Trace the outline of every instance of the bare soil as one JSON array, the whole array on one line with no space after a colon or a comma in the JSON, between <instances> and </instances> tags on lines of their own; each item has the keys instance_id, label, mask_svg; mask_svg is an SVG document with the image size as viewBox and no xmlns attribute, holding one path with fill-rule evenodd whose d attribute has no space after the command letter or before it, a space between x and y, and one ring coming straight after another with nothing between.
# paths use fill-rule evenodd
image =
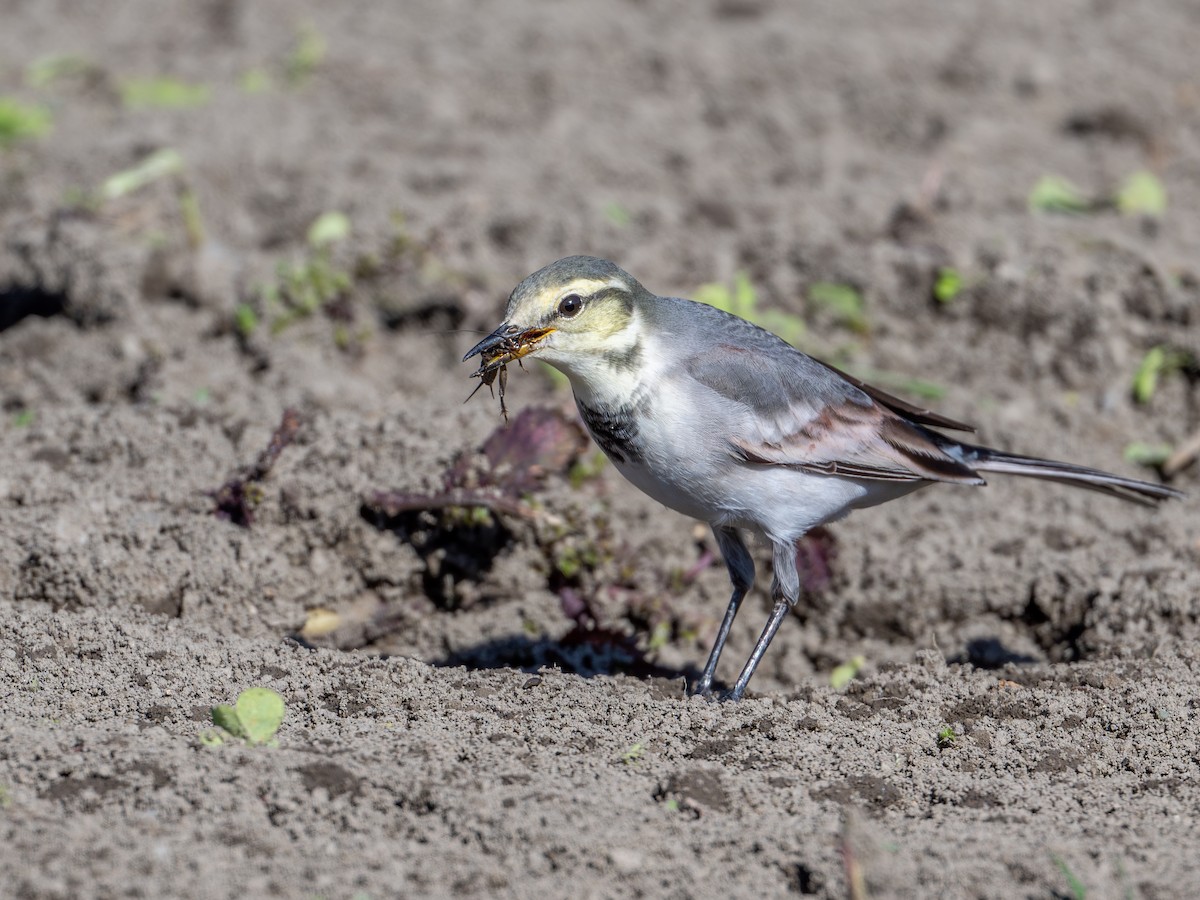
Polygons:
<instances>
[{"instance_id":1,"label":"bare soil","mask_svg":"<svg viewBox=\"0 0 1200 900\"><path fill-rule=\"evenodd\" d=\"M1200 484L1194 464L1173 480L1190 497L1154 512L1067 488L1000 479L983 489L937 487L837 524L811 546L810 597L783 628L742 704L686 698L729 595L709 534L630 488L581 438L568 392L537 368L510 370L508 432L486 390L473 399L463 352L498 322L508 290L530 271L571 252L611 257L656 292L683 294L746 272L761 308L804 318L802 346L902 393L933 382L939 411L978 424L982 443L1154 477L1121 457L1130 443L1179 445L1200 427L1196 366L1167 374L1147 403L1131 397L1130 379L1151 347L1200 359L1200 77L1196 4L1034 3L543 2L126 2L83 14L67 2L0 1L0 94L47 107L54 130L0 152L0 895L14 897L849 896L926 897L1186 897L1200 894ZM1057 173L1102 199L1138 170L1154 171L1167 190L1168 210L1153 220L1104 207L1073 216L1031 212L1026 198L1040 176ZM211 707L256 684L282 693L288 710L275 747L205 746ZM196 106L133 108L128 82L167 75L209 89ZM767 612L768 557L759 550L760 584L738 622L720 676L733 678ZM179 153L179 172L106 199L104 182L165 149ZM851 285L863 296L865 322L850 322L809 294L822 281ZM329 210L348 216L350 235L317 252L306 233ZM964 289L948 304L933 298L941 270L961 272ZM57 54L75 60L34 85L28 67ZM333 288L310 310L302 294L325 275ZM830 674L859 656L858 676L836 688Z\"/></svg>"}]
</instances>

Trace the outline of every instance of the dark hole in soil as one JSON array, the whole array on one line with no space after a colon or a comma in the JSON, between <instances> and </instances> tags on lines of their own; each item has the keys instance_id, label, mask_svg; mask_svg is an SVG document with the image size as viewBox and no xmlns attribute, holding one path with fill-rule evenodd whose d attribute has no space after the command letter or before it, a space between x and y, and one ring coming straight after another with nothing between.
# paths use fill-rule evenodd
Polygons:
<instances>
[{"instance_id":1,"label":"dark hole in soil","mask_svg":"<svg viewBox=\"0 0 1200 900\"><path fill-rule=\"evenodd\" d=\"M962 663L967 662L981 669L1000 669L1010 664L1023 665L1036 663L1037 659L1009 648L999 639L992 636L969 641L963 654L954 657L949 661Z\"/></svg>"},{"instance_id":2,"label":"dark hole in soil","mask_svg":"<svg viewBox=\"0 0 1200 900\"><path fill-rule=\"evenodd\" d=\"M406 511L390 517L365 504L359 509L362 517L377 528L395 532L400 539L412 545L426 564L426 569L422 576L425 594L439 607L449 609L457 606L453 585L461 580L479 581L491 568L498 554L512 542L512 533L493 515L485 521L475 520L448 524L443 517L429 511Z\"/></svg>"},{"instance_id":3,"label":"dark hole in soil","mask_svg":"<svg viewBox=\"0 0 1200 900\"><path fill-rule=\"evenodd\" d=\"M465 314L463 309L455 299L436 299L425 304L407 310L380 310L378 314L381 323L387 330L396 331L410 328L427 329L438 329L448 331L458 329L464 320Z\"/></svg>"},{"instance_id":4,"label":"dark hole in soil","mask_svg":"<svg viewBox=\"0 0 1200 900\"><path fill-rule=\"evenodd\" d=\"M49 292L37 287L17 285L8 285L0 290L0 332L12 327L28 316L38 316L47 318L64 313L68 302L66 296L60 293Z\"/></svg>"},{"instance_id":5,"label":"dark hole in soil","mask_svg":"<svg viewBox=\"0 0 1200 900\"><path fill-rule=\"evenodd\" d=\"M604 628L586 629L578 626L559 639L514 635L497 638L458 651L434 661L432 665L473 669L515 668L534 673L544 667L554 667L588 678L600 675L624 674L639 678L660 678L675 679L681 676L694 680L700 673L692 666L682 671L657 665L647 660L633 638Z\"/></svg>"}]
</instances>

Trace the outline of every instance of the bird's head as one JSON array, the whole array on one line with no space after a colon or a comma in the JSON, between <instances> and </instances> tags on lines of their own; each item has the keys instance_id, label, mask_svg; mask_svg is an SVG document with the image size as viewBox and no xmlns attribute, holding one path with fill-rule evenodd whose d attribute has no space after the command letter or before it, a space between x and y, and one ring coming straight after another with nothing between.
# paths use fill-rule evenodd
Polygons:
<instances>
[{"instance_id":1,"label":"bird's head","mask_svg":"<svg viewBox=\"0 0 1200 900\"><path fill-rule=\"evenodd\" d=\"M466 354L464 361L480 354L483 360L482 372L490 371L532 354L566 373L574 382L620 362L638 344L638 301L652 297L634 278L609 261L585 256L564 257L529 276L514 289L507 303L504 323Z\"/></svg>"}]
</instances>

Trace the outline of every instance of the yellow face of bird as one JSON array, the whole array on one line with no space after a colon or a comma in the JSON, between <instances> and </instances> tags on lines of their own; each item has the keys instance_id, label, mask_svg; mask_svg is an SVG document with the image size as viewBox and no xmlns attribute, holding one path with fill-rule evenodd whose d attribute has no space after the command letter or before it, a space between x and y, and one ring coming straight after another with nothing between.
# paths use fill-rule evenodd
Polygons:
<instances>
[{"instance_id":1,"label":"yellow face of bird","mask_svg":"<svg viewBox=\"0 0 1200 900\"><path fill-rule=\"evenodd\" d=\"M571 257L557 262L526 278L511 294L506 310L506 322L465 356L482 355L485 369L495 368L534 353L552 364L569 371L572 361L620 350L625 342L619 336L628 330L633 320L635 296L644 290L634 279L609 262L587 257Z\"/></svg>"}]
</instances>

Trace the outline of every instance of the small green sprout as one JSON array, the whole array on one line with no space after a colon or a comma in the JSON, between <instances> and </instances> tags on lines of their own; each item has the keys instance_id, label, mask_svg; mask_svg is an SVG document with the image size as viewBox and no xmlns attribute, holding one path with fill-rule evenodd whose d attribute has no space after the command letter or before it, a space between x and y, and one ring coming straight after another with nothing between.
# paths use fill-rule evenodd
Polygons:
<instances>
[{"instance_id":1,"label":"small green sprout","mask_svg":"<svg viewBox=\"0 0 1200 900\"><path fill-rule=\"evenodd\" d=\"M46 87L57 81L86 74L94 70L94 65L82 57L64 54L44 56L36 60L27 67L25 76L26 82L30 87L39 88Z\"/></svg>"},{"instance_id":2,"label":"small green sprout","mask_svg":"<svg viewBox=\"0 0 1200 900\"><path fill-rule=\"evenodd\" d=\"M310 226L307 233L308 244L315 249L323 248L346 239L350 235L351 225L349 218L343 213L336 211L328 211L321 214Z\"/></svg>"},{"instance_id":3,"label":"small green sprout","mask_svg":"<svg viewBox=\"0 0 1200 900\"><path fill-rule=\"evenodd\" d=\"M12 425L16 428L24 428L32 425L36 418L34 410L27 408L15 413L12 418Z\"/></svg>"},{"instance_id":4,"label":"small green sprout","mask_svg":"<svg viewBox=\"0 0 1200 900\"><path fill-rule=\"evenodd\" d=\"M575 463L568 472L568 480L573 488L578 489L586 482L599 476L606 466L608 461L606 456L601 452L596 452L587 458L582 458Z\"/></svg>"},{"instance_id":5,"label":"small green sprout","mask_svg":"<svg viewBox=\"0 0 1200 900\"><path fill-rule=\"evenodd\" d=\"M1136 402L1142 404L1149 402L1156 392L1161 378L1184 368L1191 362L1188 354L1174 351L1161 345L1151 348L1143 358L1133 378L1131 387L1133 396Z\"/></svg>"},{"instance_id":6,"label":"small green sprout","mask_svg":"<svg viewBox=\"0 0 1200 900\"><path fill-rule=\"evenodd\" d=\"M276 281L261 287L259 292L264 310L280 309L279 313L272 318L271 329L273 334L280 332L297 320L311 316L327 304L332 303L351 289L355 280L350 273L334 265L332 258L332 246L349 235L351 228L350 219L344 214L333 210L319 215L309 227L306 238L312 251L302 260L296 263L286 261L278 263ZM348 345L352 336L344 329L340 339Z\"/></svg>"},{"instance_id":7,"label":"small green sprout","mask_svg":"<svg viewBox=\"0 0 1200 900\"><path fill-rule=\"evenodd\" d=\"M190 186L184 184L179 193L178 201L180 213L191 249L198 249L203 245L205 238L205 232L197 195Z\"/></svg>"},{"instance_id":8,"label":"small green sprout","mask_svg":"<svg viewBox=\"0 0 1200 900\"><path fill-rule=\"evenodd\" d=\"M863 297L857 289L850 285L832 282L816 282L809 287L808 296L811 302L830 311L839 324L857 333L866 333L870 328L865 314Z\"/></svg>"},{"instance_id":9,"label":"small green sprout","mask_svg":"<svg viewBox=\"0 0 1200 900\"><path fill-rule=\"evenodd\" d=\"M244 337L248 337L252 335L259 325L259 318L253 306L243 302L237 306L234 312L234 325L238 333Z\"/></svg>"},{"instance_id":10,"label":"small green sprout","mask_svg":"<svg viewBox=\"0 0 1200 900\"><path fill-rule=\"evenodd\" d=\"M205 240L205 231L197 196L191 185L182 155L174 148L164 148L150 154L130 168L110 176L101 183L99 191L82 193L77 199L79 205L85 208L98 207L101 203L122 198L160 180L172 179L176 187L178 210L190 247L194 250L201 247Z\"/></svg>"},{"instance_id":11,"label":"small green sprout","mask_svg":"<svg viewBox=\"0 0 1200 900\"><path fill-rule=\"evenodd\" d=\"M201 734L201 742L208 746L219 746L231 738L241 740L250 745L276 745L275 736L285 715L285 704L281 695L269 688L254 687L241 691L234 706L219 705L212 708L212 719L216 729Z\"/></svg>"},{"instance_id":12,"label":"small green sprout","mask_svg":"<svg viewBox=\"0 0 1200 900\"><path fill-rule=\"evenodd\" d=\"M170 77L156 77L144 79L131 79L121 84L121 93L123 104L130 109L179 109L192 108L204 105L209 102L211 94L210 88L205 85L192 84Z\"/></svg>"},{"instance_id":13,"label":"small green sprout","mask_svg":"<svg viewBox=\"0 0 1200 900\"><path fill-rule=\"evenodd\" d=\"M650 636L647 643L647 651L653 652L661 649L669 644L673 630L670 622L665 620L660 620L653 625Z\"/></svg>"},{"instance_id":14,"label":"small green sprout","mask_svg":"<svg viewBox=\"0 0 1200 900\"><path fill-rule=\"evenodd\" d=\"M0 150L6 150L22 141L34 139L45 135L51 130L52 120L49 110L41 106L23 104L12 98L0 97Z\"/></svg>"},{"instance_id":15,"label":"small green sprout","mask_svg":"<svg viewBox=\"0 0 1200 900\"><path fill-rule=\"evenodd\" d=\"M150 154L134 166L110 176L101 184L100 191L103 200L114 200L125 196L163 178L183 174L185 167L183 158L177 150L170 148L164 148Z\"/></svg>"},{"instance_id":16,"label":"small green sprout","mask_svg":"<svg viewBox=\"0 0 1200 900\"><path fill-rule=\"evenodd\" d=\"M298 29L295 43L285 62L285 71L288 82L294 85L303 81L312 75L324 60L327 50L326 39L309 23L305 23Z\"/></svg>"},{"instance_id":17,"label":"small green sprout","mask_svg":"<svg viewBox=\"0 0 1200 900\"><path fill-rule=\"evenodd\" d=\"M632 217L626 208L616 202L609 202L604 208L604 213L609 222L619 228L624 228L632 223Z\"/></svg>"},{"instance_id":18,"label":"small green sprout","mask_svg":"<svg viewBox=\"0 0 1200 900\"><path fill-rule=\"evenodd\" d=\"M266 307L283 307L283 312L274 318L271 325L272 333L278 333L295 321L313 315L324 305L335 300L351 288L352 280L349 274L333 266L323 252L299 263L281 262L277 268L277 281L263 288L261 294Z\"/></svg>"},{"instance_id":19,"label":"small green sprout","mask_svg":"<svg viewBox=\"0 0 1200 900\"><path fill-rule=\"evenodd\" d=\"M244 93L251 94L265 93L272 88L272 82L270 74L264 67L254 67L243 73L239 80L239 87Z\"/></svg>"},{"instance_id":20,"label":"small green sprout","mask_svg":"<svg viewBox=\"0 0 1200 900\"><path fill-rule=\"evenodd\" d=\"M640 760L643 756L645 751L645 747L643 743L639 742L630 746L621 756L621 761L627 765L631 765Z\"/></svg>"},{"instance_id":21,"label":"small green sprout","mask_svg":"<svg viewBox=\"0 0 1200 900\"><path fill-rule=\"evenodd\" d=\"M938 270L933 289L934 298L940 303L949 304L957 298L965 286L963 277L955 268L943 267Z\"/></svg>"},{"instance_id":22,"label":"small green sprout","mask_svg":"<svg viewBox=\"0 0 1200 900\"><path fill-rule=\"evenodd\" d=\"M1174 448L1168 443L1150 444L1142 442L1132 442L1125 447L1123 454L1125 460L1132 464L1150 467L1162 466L1171 455Z\"/></svg>"},{"instance_id":23,"label":"small green sprout","mask_svg":"<svg viewBox=\"0 0 1200 900\"><path fill-rule=\"evenodd\" d=\"M719 283L710 283L702 285L694 292L694 299L722 310L752 321L756 314L757 294L747 274L742 271L735 274L732 290L729 286Z\"/></svg>"},{"instance_id":24,"label":"small green sprout","mask_svg":"<svg viewBox=\"0 0 1200 900\"><path fill-rule=\"evenodd\" d=\"M96 192L77 185L72 185L64 188L62 203L66 208L81 211L94 212L98 210L101 204L100 198Z\"/></svg>"},{"instance_id":25,"label":"small green sprout","mask_svg":"<svg viewBox=\"0 0 1200 900\"><path fill-rule=\"evenodd\" d=\"M1054 853L1051 858L1063 875L1066 880L1072 897L1076 900L1086 900L1087 894L1087 890L1086 886L1083 882L1071 869L1064 859Z\"/></svg>"},{"instance_id":26,"label":"small green sprout","mask_svg":"<svg viewBox=\"0 0 1200 900\"><path fill-rule=\"evenodd\" d=\"M1095 206L1094 201L1068 180L1057 176L1044 176L1036 183L1029 196L1028 205L1033 211L1067 213L1082 213L1091 211Z\"/></svg>"},{"instance_id":27,"label":"small green sprout","mask_svg":"<svg viewBox=\"0 0 1200 900\"><path fill-rule=\"evenodd\" d=\"M1126 215L1158 217L1165 212L1167 205L1166 191L1160 179L1150 171L1140 170L1131 174L1113 194L1102 196L1090 196L1066 179L1056 176L1043 176L1032 189L1028 201L1029 208L1034 211L1075 214L1091 213L1114 208Z\"/></svg>"},{"instance_id":28,"label":"small green sprout","mask_svg":"<svg viewBox=\"0 0 1200 900\"><path fill-rule=\"evenodd\" d=\"M956 746L958 736L954 728L949 725L944 725L937 733L937 745L939 749L947 749Z\"/></svg>"},{"instance_id":29,"label":"small green sprout","mask_svg":"<svg viewBox=\"0 0 1200 900\"><path fill-rule=\"evenodd\" d=\"M856 655L849 660L835 667L830 674L830 685L835 690L842 690L858 675L865 663L865 657L861 655Z\"/></svg>"},{"instance_id":30,"label":"small green sprout","mask_svg":"<svg viewBox=\"0 0 1200 900\"><path fill-rule=\"evenodd\" d=\"M1133 173L1121 186L1113 200L1117 208L1122 214L1158 217L1165 212L1167 205L1166 191L1161 181L1151 172L1142 170Z\"/></svg>"},{"instance_id":31,"label":"small green sprout","mask_svg":"<svg viewBox=\"0 0 1200 900\"><path fill-rule=\"evenodd\" d=\"M694 299L748 320L775 333L785 340L794 345L803 339L806 330L802 317L777 310L758 310L757 305L757 293L747 274L739 271L735 276L732 288L720 283L711 283L699 286L693 294Z\"/></svg>"},{"instance_id":32,"label":"small green sprout","mask_svg":"<svg viewBox=\"0 0 1200 900\"><path fill-rule=\"evenodd\" d=\"M594 569L599 562L599 556L594 546L588 545L582 548L569 545L562 548L555 560L555 567L564 578L573 579L586 569Z\"/></svg>"}]
</instances>

